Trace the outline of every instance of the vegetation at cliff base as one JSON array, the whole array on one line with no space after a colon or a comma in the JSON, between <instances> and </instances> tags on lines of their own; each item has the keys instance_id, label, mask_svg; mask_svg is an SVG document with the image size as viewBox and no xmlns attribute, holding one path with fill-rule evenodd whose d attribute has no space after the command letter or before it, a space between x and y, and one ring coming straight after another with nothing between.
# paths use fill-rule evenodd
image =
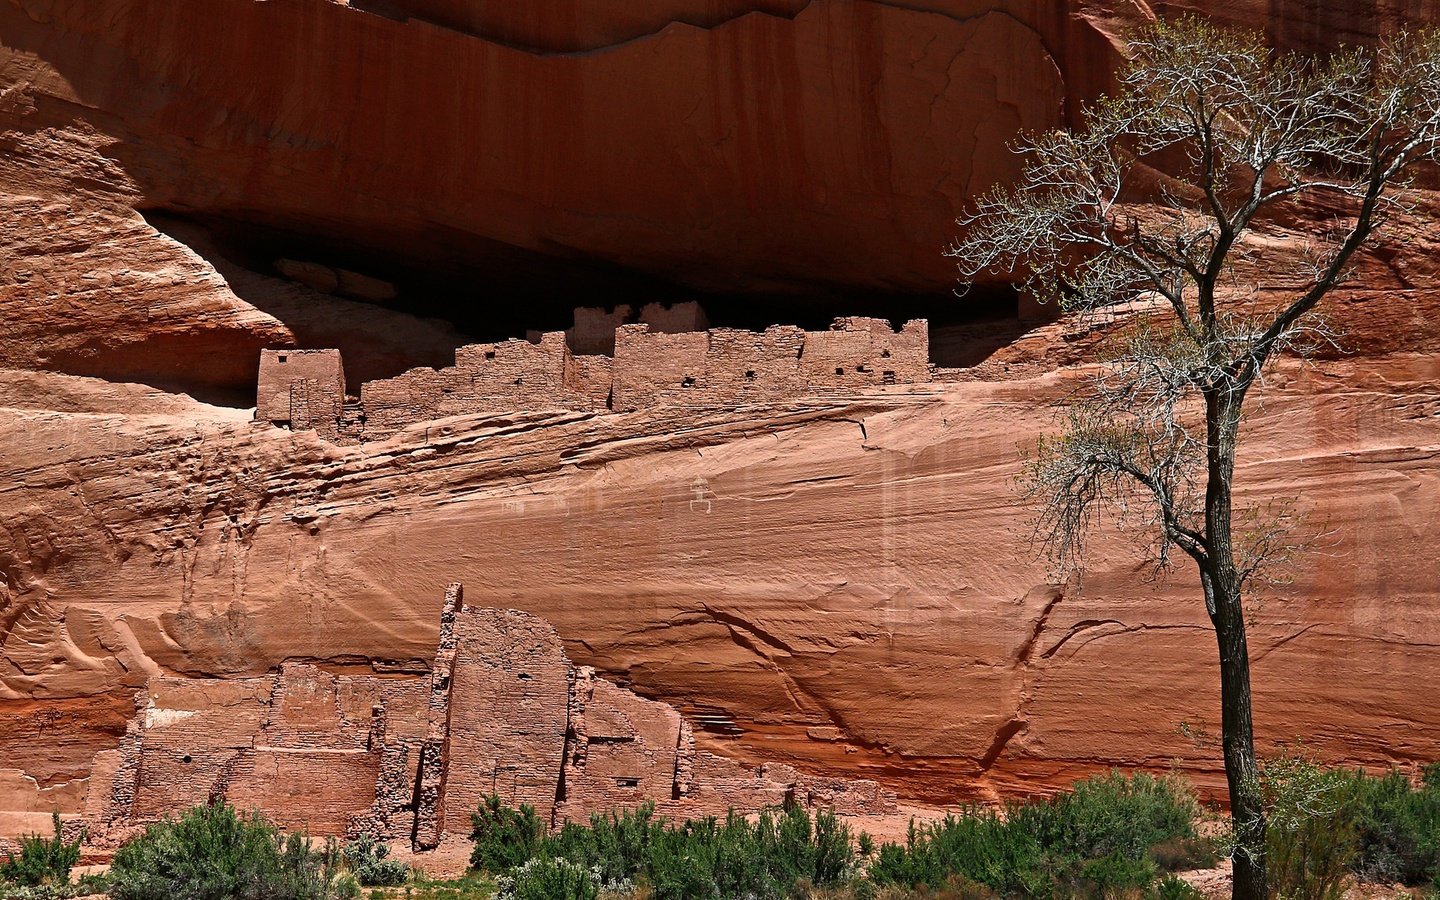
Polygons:
<instances>
[{"instance_id":1,"label":"vegetation at cliff base","mask_svg":"<svg viewBox=\"0 0 1440 900\"><path fill-rule=\"evenodd\" d=\"M684 898L787 897L800 882L823 887L838 885L858 875L858 861L849 829L828 811L813 816L800 809L762 811L753 821L732 811L723 819L713 817L673 823L655 815L653 805L591 817L587 825L568 823L556 833L534 841L534 810L524 806L508 815L497 814L498 798L489 798L474 817L475 863L499 875L500 897L526 900L543 896L567 900L587 900L608 894L626 896L640 883L654 900L680 900Z\"/></svg>"},{"instance_id":2,"label":"vegetation at cliff base","mask_svg":"<svg viewBox=\"0 0 1440 900\"><path fill-rule=\"evenodd\" d=\"M800 808L763 812L752 821L738 814L674 823L655 816L653 806L592 817L588 825L568 824L553 836L540 836L534 811L524 807L505 813L497 798L488 799L474 818L475 864L500 876L500 897L521 899L543 895L582 900L628 892L632 884L656 900L691 898L780 898L796 896L908 896L914 890L969 890L976 896L1108 896L1109 890L1146 890L1156 886L1164 870L1214 863L1216 853L1196 834L1200 808L1188 790L1175 779L1113 773L1084 781L1057 799L1011 804L1000 811L974 806L932 825L912 825L906 842L875 847L867 835L856 836L829 811L812 815Z\"/></svg>"},{"instance_id":3,"label":"vegetation at cliff base","mask_svg":"<svg viewBox=\"0 0 1440 900\"><path fill-rule=\"evenodd\" d=\"M67 885L70 880L70 872L79 860L82 837L77 836L72 842L63 838L60 814L56 811L52 816L53 837L46 838L34 833L22 837L19 855L7 854L5 859L0 861L0 883L8 883L23 887L56 886Z\"/></svg>"},{"instance_id":4,"label":"vegetation at cliff base","mask_svg":"<svg viewBox=\"0 0 1440 900\"><path fill-rule=\"evenodd\" d=\"M1000 810L974 806L931 825L912 825L905 844L884 844L868 873L874 883L937 889L962 883L997 896L1052 897L1111 896L1127 892L1138 894L1154 885L1166 869L1192 868L1214 864L1216 857L1211 845L1196 834L1201 809L1186 787L1176 779L1138 774L1127 776L1114 772L1078 783L1071 792L1050 800L1008 804Z\"/></svg>"}]
</instances>

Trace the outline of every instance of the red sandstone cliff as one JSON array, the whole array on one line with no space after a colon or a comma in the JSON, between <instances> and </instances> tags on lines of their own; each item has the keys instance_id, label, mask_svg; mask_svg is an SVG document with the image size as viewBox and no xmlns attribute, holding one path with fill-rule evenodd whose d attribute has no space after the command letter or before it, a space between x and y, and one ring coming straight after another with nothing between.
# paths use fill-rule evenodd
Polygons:
<instances>
[{"instance_id":1,"label":"red sandstone cliff","mask_svg":"<svg viewBox=\"0 0 1440 900\"><path fill-rule=\"evenodd\" d=\"M8 327L0 337L0 363L168 383L249 389L260 346L362 344L345 348L356 374L369 378L440 359L459 342L411 328L404 354L361 326L349 301L234 267L193 234L156 231L134 211L166 211L266 232L271 249L324 243L353 257L455 272L476 290L459 302L487 307L531 275L570 267L580 290L608 265L681 285L732 291L946 291L954 271L939 252L966 197L1015 171L1005 145L1018 128L1056 125L1106 85L1119 32L1155 12L1140 1L871 0L554 0L516 5L453 0L198 0L12 0L0 5L0 193L8 226L0 240ZM1436 16L1435 3L1213 2L1155 6L1166 13L1195 8L1241 24L1267 27L1283 44L1317 46Z\"/></svg>"},{"instance_id":2,"label":"red sandstone cliff","mask_svg":"<svg viewBox=\"0 0 1440 900\"><path fill-rule=\"evenodd\" d=\"M444 581L463 577L476 604L522 608L553 620L573 658L691 715L706 746L748 760L787 759L808 770L878 778L907 794L935 798L1052 788L1096 765L1179 765L1212 784L1219 754L1173 732L1213 721L1213 643L1187 575L1152 583L1124 540L1111 540L1082 585L1052 585L1025 542L1026 511L1009 490L1019 447L1044 427L1084 337L1055 326L1030 333L957 382L745 409L501 415L420 424L383 443L346 448L248 422L249 413L129 385L36 370L251 392L261 346L343 346L347 373L364 380L452 358L455 328L281 278L260 252L221 254L215 234L264 226L267 252L286 241L497 281L560 266L602 277L601 262L686 285L729 290L948 290L952 270L938 252L967 193L1012 171L1002 145L1017 127L1055 124L1106 83L1118 30L1153 11L1141 4L933 1L450 3L446 1L12 0L0 5L0 311L0 476L0 831L35 826L52 805L78 812L97 753L118 748L148 678L261 676L287 662L408 667L435 648L435 598ZM1292 584L1265 594L1255 613L1257 715L1268 739L1304 738L1351 763L1411 762L1440 755L1435 652L1440 616L1433 524L1440 492L1434 198L1390 235L1332 307L1353 352L1322 372L1283 371L1252 428L1241 478L1251 492L1299 495L1327 538ZM1284 45L1316 46L1439 14L1435 3L1215 2L1181 6L1267 29ZM1319 212L1270 227L1276 254L1301 241ZM508 295L497 290L463 298L485 314Z\"/></svg>"}]
</instances>

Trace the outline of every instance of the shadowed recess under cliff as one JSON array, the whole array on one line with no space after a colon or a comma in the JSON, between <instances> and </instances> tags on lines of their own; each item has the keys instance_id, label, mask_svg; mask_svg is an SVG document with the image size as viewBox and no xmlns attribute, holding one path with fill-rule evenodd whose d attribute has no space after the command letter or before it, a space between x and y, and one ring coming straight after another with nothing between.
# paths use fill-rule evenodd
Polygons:
<instances>
[{"instance_id":1,"label":"shadowed recess under cliff","mask_svg":"<svg viewBox=\"0 0 1440 900\"><path fill-rule=\"evenodd\" d=\"M150 225L184 244L216 268L241 300L280 321L294 333L296 347L336 347L345 354L348 387L353 394L364 381L393 376L415 366L438 368L452 364L456 347L472 342L498 341L573 327L577 308L631 309L630 322L646 304L699 303L710 326L760 331L777 323L819 332L841 317L864 316L887 319L896 325L915 318L929 319L935 339L930 361L941 366L971 366L1027 329L1016 318L1017 296L1009 286L977 287L964 295L809 290L783 294L707 294L602 261L545 255L496 243L440 262L385 250L385 235L372 235L370 246L312 231L217 216L187 217L153 209L145 214ZM245 405L239 392L232 402Z\"/></svg>"}]
</instances>

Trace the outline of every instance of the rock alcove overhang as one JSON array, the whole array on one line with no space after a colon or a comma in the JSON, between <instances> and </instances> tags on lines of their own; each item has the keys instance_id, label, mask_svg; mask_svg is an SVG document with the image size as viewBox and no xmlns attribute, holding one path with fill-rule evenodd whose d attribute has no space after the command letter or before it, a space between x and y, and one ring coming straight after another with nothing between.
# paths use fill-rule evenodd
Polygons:
<instances>
[{"instance_id":1,"label":"rock alcove overhang","mask_svg":"<svg viewBox=\"0 0 1440 900\"><path fill-rule=\"evenodd\" d=\"M1024 332L1016 317L1016 292L1007 284L978 285L962 290L922 293L852 289L816 283L781 282L762 290L714 292L600 260L558 252L549 255L490 242L438 243L419 251L411 240L370 233L363 239L302 224L268 221L253 215L180 213L155 208L144 213L151 226L187 246L223 274L236 297L287 326L299 348L337 347L344 353L349 389L355 392L363 381L392 376L416 366L451 365L454 348L467 343L522 339L537 332L564 330L573 324L576 307L630 307L633 319L647 303L699 302L710 326L760 330L779 323L820 331L841 315L889 318L896 326L915 317L931 321L933 362L940 366L968 366L979 362L987 351ZM242 381L207 393L210 399L233 405L253 404L252 383ZM183 372L172 373L164 387L187 390ZM977 329L989 342L968 340Z\"/></svg>"}]
</instances>

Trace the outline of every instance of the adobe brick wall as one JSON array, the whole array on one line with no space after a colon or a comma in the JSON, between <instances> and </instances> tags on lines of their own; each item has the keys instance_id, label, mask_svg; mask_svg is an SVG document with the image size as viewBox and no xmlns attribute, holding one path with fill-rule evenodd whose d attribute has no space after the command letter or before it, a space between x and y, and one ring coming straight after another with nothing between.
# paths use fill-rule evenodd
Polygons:
<instances>
[{"instance_id":1,"label":"adobe brick wall","mask_svg":"<svg viewBox=\"0 0 1440 900\"><path fill-rule=\"evenodd\" d=\"M750 402L761 402L856 391L889 384L925 383L930 381L928 322L914 319L895 332L886 320L856 317L836 319L829 331L807 332L792 326L773 326L760 333L736 329L712 329L703 333L659 334L644 325L626 325L617 330L612 405L615 410L632 410L658 405L716 406Z\"/></svg>"},{"instance_id":2,"label":"adobe brick wall","mask_svg":"<svg viewBox=\"0 0 1440 900\"><path fill-rule=\"evenodd\" d=\"M773 326L760 333L736 329L686 330L689 324L704 324L704 312L694 303L667 307L650 303L641 314L655 324L623 324L611 331L613 356L575 354L564 332L549 332L530 339L458 347L454 367L413 369L395 377L364 383L359 404L345 404L343 371L338 351L262 351L256 418L295 429L312 428L328 440L346 443L383 439L412 424L454 416L548 410L627 411L656 406L726 406L852 393L880 386L931 382L928 322L914 319L895 331L886 320L861 317L836 319L829 330L809 333L795 326ZM607 326L629 307L613 311L577 310L577 329L587 311Z\"/></svg>"},{"instance_id":3,"label":"adobe brick wall","mask_svg":"<svg viewBox=\"0 0 1440 900\"><path fill-rule=\"evenodd\" d=\"M446 592L435 661L429 676L333 673L315 665L286 662L276 674L237 679L191 679L163 676L149 678L121 748L97 755L85 809L94 836L115 843L144 823L215 799L258 810L283 826L320 835L372 834L380 838L410 840L417 851L436 848L447 834L468 835L471 814L488 794L497 794L510 804L530 803L550 825L652 800L662 814L678 818L756 810L790 801L852 813L893 813L896 798L877 784L807 776L787 766L745 766L696 748L691 729L674 708L645 699L571 665L556 630L543 619L520 611L464 607L460 584Z\"/></svg>"},{"instance_id":4,"label":"adobe brick wall","mask_svg":"<svg viewBox=\"0 0 1440 900\"><path fill-rule=\"evenodd\" d=\"M455 366L439 369L415 368L397 377L368 382L360 388L364 420L363 440L381 439L415 422L460 415L556 409L605 410L609 392L609 362L601 357L573 357L562 332L544 333L537 343L521 340L458 347Z\"/></svg>"},{"instance_id":5,"label":"adobe brick wall","mask_svg":"<svg viewBox=\"0 0 1440 900\"><path fill-rule=\"evenodd\" d=\"M563 763L571 673L569 663L554 627L543 619L513 610L461 608L456 623L456 651L449 706L449 720L439 812L442 831L468 832L471 814L486 796L497 794L509 805L531 804L546 822L552 818Z\"/></svg>"},{"instance_id":6,"label":"adobe brick wall","mask_svg":"<svg viewBox=\"0 0 1440 900\"><path fill-rule=\"evenodd\" d=\"M324 437L333 441L337 435L337 424L345 404L345 381L340 351L328 350L262 350L257 387L257 405L256 418L296 430L314 429Z\"/></svg>"}]
</instances>

